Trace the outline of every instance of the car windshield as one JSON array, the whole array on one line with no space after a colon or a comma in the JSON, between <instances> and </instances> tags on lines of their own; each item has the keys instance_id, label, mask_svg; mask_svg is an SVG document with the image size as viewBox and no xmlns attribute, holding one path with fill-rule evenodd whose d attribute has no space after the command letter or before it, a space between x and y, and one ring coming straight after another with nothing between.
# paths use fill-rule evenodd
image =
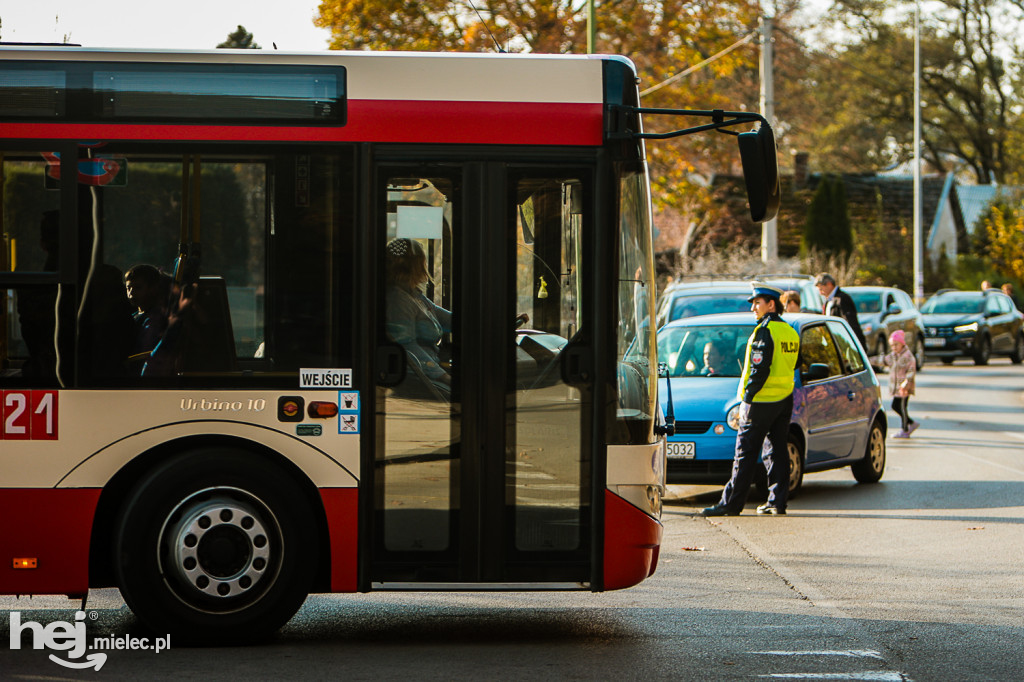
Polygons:
<instances>
[{"instance_id":1,"label":"car windshield","mask_svg":"<svg viewBox=\"0 0 1024 682\"><path fill-rule=\"evenodd\" d=\"M921 312L927 314L974 314L983 312L984 306L984 301L978 297L966 297L940 296L929 299L922 308Z\"/></svg>"},{"instance_id":2,"label":"car windshield","mask_svg":"<svg viewBox=\"0 0 1024 682\"><path fill-rule=\"evenodd\" d=\"M848 291L855 304L858 313L876 313L881 311L881 298L877 292L858 292Z\"/></svg>"},{"instance_id":3,"label":"car windshield","mask_svg":"<svg viewBox=\"0 0 1024 682\"><path fill-rule=\"evenodd\" d=\"M741 293L706 294L687 296L680 296L674 300L669 321L697 316L728 312L749 312L750 304L747 300L749 292Z\"/></svg>"},{"instance_id":4,"label":"car windshield","mask_svg":"<svg viewBox=\"0 0 1024 682\"><path fill-rule=\"evenodd\" d=\"M742 371L743 357L747 342L754 328L754 324L744 325L712 325L666 327L659 331L657 345L659 362L667 363L669 377L703 376L712 377L739 377Z\"/></svg>"}]
</instances>

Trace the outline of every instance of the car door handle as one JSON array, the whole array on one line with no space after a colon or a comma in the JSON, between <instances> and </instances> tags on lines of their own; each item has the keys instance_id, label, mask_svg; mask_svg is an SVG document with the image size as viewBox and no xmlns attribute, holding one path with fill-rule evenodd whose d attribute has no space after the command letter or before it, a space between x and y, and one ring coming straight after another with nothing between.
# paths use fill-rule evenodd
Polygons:
<instances>
[{"instance_id":1,"label":"car door handle","mask_svg":"<svg viewBox=\"0 0 1024 682\"><path fill-rule=\"evenodd\" d=\"M848 399L852 401L856 398L856 394L857 395L855 391L849 391L847 395Z\"/></svg>"}]
</instances>

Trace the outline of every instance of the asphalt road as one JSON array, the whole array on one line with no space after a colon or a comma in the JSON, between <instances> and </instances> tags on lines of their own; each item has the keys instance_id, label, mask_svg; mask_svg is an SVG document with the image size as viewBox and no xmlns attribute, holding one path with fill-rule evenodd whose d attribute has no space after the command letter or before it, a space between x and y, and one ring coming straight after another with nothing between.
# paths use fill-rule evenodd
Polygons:
<instances>
[{"instance_id":1,"label":"asphalt road","mask_svg":"<svg viewBox=\"0 0 1024 682\"><path fill-rule=\"evenodd\" d=\"M717 489L672 487L678 498L665 506L665 535L658 574L637 588L613 593L315 595L272 642L232 649L171 647L169 651L110 651L102 670L72 671L51 662L44 650L9 650L9 612L42 623L71 619L78 604L51 597L17 601L0 597L0 679L306 679L677 679L1018 680L1024 678L1024 368L998 359L989 366L927 364L909 408L922 425L910 440L889 440L887 472L879 485L857 485L847 470L808 475L787 517L759 517L751 513L717 520L696 516ZM90 595L88 636L142 636L115 590L101 590Z\"/></svg>"}]
</instances>

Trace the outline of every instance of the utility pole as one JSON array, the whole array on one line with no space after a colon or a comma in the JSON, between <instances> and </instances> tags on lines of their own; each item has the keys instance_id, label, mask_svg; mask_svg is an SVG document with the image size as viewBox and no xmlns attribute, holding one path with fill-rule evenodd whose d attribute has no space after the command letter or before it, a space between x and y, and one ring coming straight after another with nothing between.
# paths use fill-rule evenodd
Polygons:
<instances>
[{"instance_id":1,"label":"utility pole","mask_svg":"<svg viewBox=\"0 0 1024 682\"><path fill-rule=\"evenodd\" d=\"M775 128L774 113L773 52L773 39L772 34L774 14L774 0L763 0L763 9L760 21L761 26L760 77L760 108L762 116ZM763 264L767 266L774 265L778 259L777 236L777 220L774 216L771 220L762 223L761 259Z\"/></svg>"},{"instance_id":2,"label":"utility pole","mask_svg":"<svg viewBox=\"0 0 1024 682\"><path fill-rule=\"evenodd\" d=\"M594 53L596 40L596 21L595 0L587 0L587 53L590 54Z\"/></svg>"},{"instance_id":3,"label":"utility pole","mask_svg":"<svg viewBox=\"0 0 1024 682\"><path fill-rule=\"evenodd\" d=\"M921 305L924 299L922 263L921 186L921 96L920 77L921 73L920 52L920 4L919 0L915 4L914 63L914 101L913 180L913 237L914 241L913 256L913 273L915 305Z\"/></svg>"}]
</instances>

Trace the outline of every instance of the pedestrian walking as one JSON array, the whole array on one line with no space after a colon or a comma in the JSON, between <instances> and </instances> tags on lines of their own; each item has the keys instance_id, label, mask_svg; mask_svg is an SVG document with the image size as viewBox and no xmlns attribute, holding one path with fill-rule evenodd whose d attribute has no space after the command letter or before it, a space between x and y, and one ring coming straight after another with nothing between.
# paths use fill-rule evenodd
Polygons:
<instances>
[{"instance_id":1,"label":"pedestrian walking","mask_svg":"<svg viewBox=\"0 0 1024 682\"><path fill-rule=\"evenodd\" d=\"M833 277L827 273L820 273L816 278L815 283L820 293L825 300L823 308L823 314L845 318L854 332L862 347L867 349L866 340L860 325L856 305L852 298L838 287Z\"/></svg>"},{"instance_id":2,"label":"pedestrian walking","mask_svg":"<svg viewBox=\"0 0 1024 682\"><path fill-rule=\"evenodd\" d=\"M785 514L787 508L790 468L787 440L793 405L794 373L798 358L800 342L798 333L782 319L781 289L761 284L752 284L751 309L758 322L747 343L739 390L741 399L735 453L731 477L724 489L719 503L701 510L704 516L739 515L744 507L760 455L767 470L769 494L767 502L756 509L758 514L776 515Z\"/></svg>"},{"instance_id":3,"label":"pedestrian walking","mask_svg":"<svg viewBox=\"0 0 1024 682\"><path fill-rule=\"evenodd\" d=\"M890 367L889 378L889 390L892 397L892 409L901 417L901 431L894 435L895 438L907 438L921 425L909 417L908 406L910 396L914 394L915 388L916 360L905 342L905 333L901 330L895 330L889 337L891 352L883 357L883 363Z\"/></svg>"}]
</instances>

